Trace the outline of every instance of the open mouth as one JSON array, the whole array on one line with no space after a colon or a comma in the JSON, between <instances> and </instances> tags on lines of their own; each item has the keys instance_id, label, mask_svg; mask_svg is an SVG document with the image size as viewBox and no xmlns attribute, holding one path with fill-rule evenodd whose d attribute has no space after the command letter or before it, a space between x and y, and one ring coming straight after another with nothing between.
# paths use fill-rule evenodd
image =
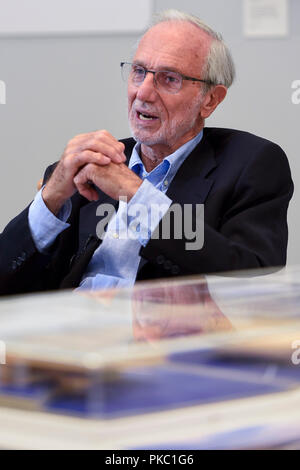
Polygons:
<instances>
[{"instance_id":1,"label":"open mouth","mask_svg":"<svg viewBox=\"0 0 300 470\"><path fill-rule=\"evenodd\" d=\"M137 113L138 117L140 120L147 121L156 120L159 118L157 117L149 114L138 112Z\"/></svg>"}]
</instances>

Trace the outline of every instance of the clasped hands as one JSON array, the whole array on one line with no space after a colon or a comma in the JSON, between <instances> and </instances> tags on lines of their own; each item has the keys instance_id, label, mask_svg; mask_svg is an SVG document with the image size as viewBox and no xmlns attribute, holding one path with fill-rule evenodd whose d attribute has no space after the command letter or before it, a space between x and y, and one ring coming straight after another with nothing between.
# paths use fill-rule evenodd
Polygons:
<instances>
[{"instance_id":1,"label":"clasped hands","mask_svg":"<svg viewBox=\"0 0 300 470\"><path fill-rule=\"evenodd\" d=\"M124 152L124 144L115 139L109 132L103 130L85 134L81 134L73 138L68 144L60 160L43 190L43 200L50 211L56 215L65 202L78 190L80 194L91 201L98 200L98 194L91 182L112 198L117 200L122 196L126 196L128 201L132 198L142 183L141 179L124 164L126 160Z\"/></svg>"}]
</instances>

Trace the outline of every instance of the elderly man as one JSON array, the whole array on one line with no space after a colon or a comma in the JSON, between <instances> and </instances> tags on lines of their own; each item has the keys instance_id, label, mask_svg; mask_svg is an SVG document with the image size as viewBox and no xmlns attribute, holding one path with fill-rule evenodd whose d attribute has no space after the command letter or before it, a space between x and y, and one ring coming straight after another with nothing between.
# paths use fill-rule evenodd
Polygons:
<instances>
[{"instance_id":1,"label":"elderly man","mask_svg":"<svg viewBox=\"0 0 300 470\"><path fill-rule=\"evenodd\" d=\"M105 130L76 136L68 144L59 162L46 170L43 187L31 205L8 225L1 236L0 293L8 294L48 289L71 288L93 289L132 285L137 280L285 265L286 259L287 235L286 213L293 187L286 155L276 144L248 133L229 129L204 128L205 121L222 101L234 79L234 66L229 52L221 37L197 18L174 10L162 14L141 39L131 63L122 62L122 73L128 80L128 116L133 138L119 141ZM202 227L203 240L194 246L187 244L191 240L183 226L188 219L183 212L187 209L192 227ZM137 207L142 214L137 223L132 214L137 213ZM200 207L204 204L204 224L198 224L202 219ZM110 212L109 207L115 208L117 213Z\"/></svg>"}]
</instances>

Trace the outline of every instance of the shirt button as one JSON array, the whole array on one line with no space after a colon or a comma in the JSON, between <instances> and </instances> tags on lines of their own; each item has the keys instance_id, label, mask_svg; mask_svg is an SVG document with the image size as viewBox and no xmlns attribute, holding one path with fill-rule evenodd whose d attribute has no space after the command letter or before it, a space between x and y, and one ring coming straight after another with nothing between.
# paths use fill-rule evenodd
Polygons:
<instances>
[{"instance_id":1,"label":"shirt button","mask_svg":"<svg viewBox=\"0 0 300 470\"><path fill-rule=\"evenodd\" d=\"M164 182L164 186L168 186L169 183L168 180L165 180Z\"/></svg>"},{"instance_id":2,"label":"shirt button","mask_svg":"<svg viewBox=\"0 0 300 470\"><path fill-rule=\"evenodd\" d=\"M164 263L165 259L166 258L162 255L158 255L156 259L157 263L158 265L159 263L159 265Z\"/></svg>"},{"instance_id":3,"label":"shirt button","mask_svg":"<svg viewBox=\"0 0 300 470\"><path fill-rule=\"evenodd\" d=\"M172 264L171 261L167 260L164 262L164 267L167 271L168 270L172 268Z\"/></svg>"},{"instance_id":4,"label":"shirt button","mask_svg":"<svg viewBox=\"0 0 300 470\"><path fill-rule=\"evenodd\" d=\"M118 233L114 232L116 233L112 233L114 234L112 235L114 239L118 239L119 237Z\"/></svg>"},{"instance_id":5,"label":"shirt button","mask_svg":"<svg viewBox=\"0 0 300 470\"><path fill-rule=\"evenodd\" d=\"M179 274L180 270L179 266L175 265L173 265L171 269L171 273L174 275Z\"/></svg>"}]
</instances>

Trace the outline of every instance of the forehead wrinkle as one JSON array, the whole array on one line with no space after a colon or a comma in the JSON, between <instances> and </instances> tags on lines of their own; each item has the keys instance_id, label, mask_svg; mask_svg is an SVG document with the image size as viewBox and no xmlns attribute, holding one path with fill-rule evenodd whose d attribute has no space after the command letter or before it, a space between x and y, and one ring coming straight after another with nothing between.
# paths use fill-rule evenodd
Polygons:
<instances>
[{"instance_id":1,"label":"forehead wrinkle","mask_svg":"<svg viewBox=\"0 0 300 470\"><path fill-rule=\"evenodd\" d=\"M165 68L183 73L194 71L198 75L204 64L211 45L212 39L208 34L189 22L178 22L168 22L160 23L152 27L142 38L135 53L134 60L143 62L149 68L155 64L156 68L160 69Z\"/></svg>"}]
</instances>

